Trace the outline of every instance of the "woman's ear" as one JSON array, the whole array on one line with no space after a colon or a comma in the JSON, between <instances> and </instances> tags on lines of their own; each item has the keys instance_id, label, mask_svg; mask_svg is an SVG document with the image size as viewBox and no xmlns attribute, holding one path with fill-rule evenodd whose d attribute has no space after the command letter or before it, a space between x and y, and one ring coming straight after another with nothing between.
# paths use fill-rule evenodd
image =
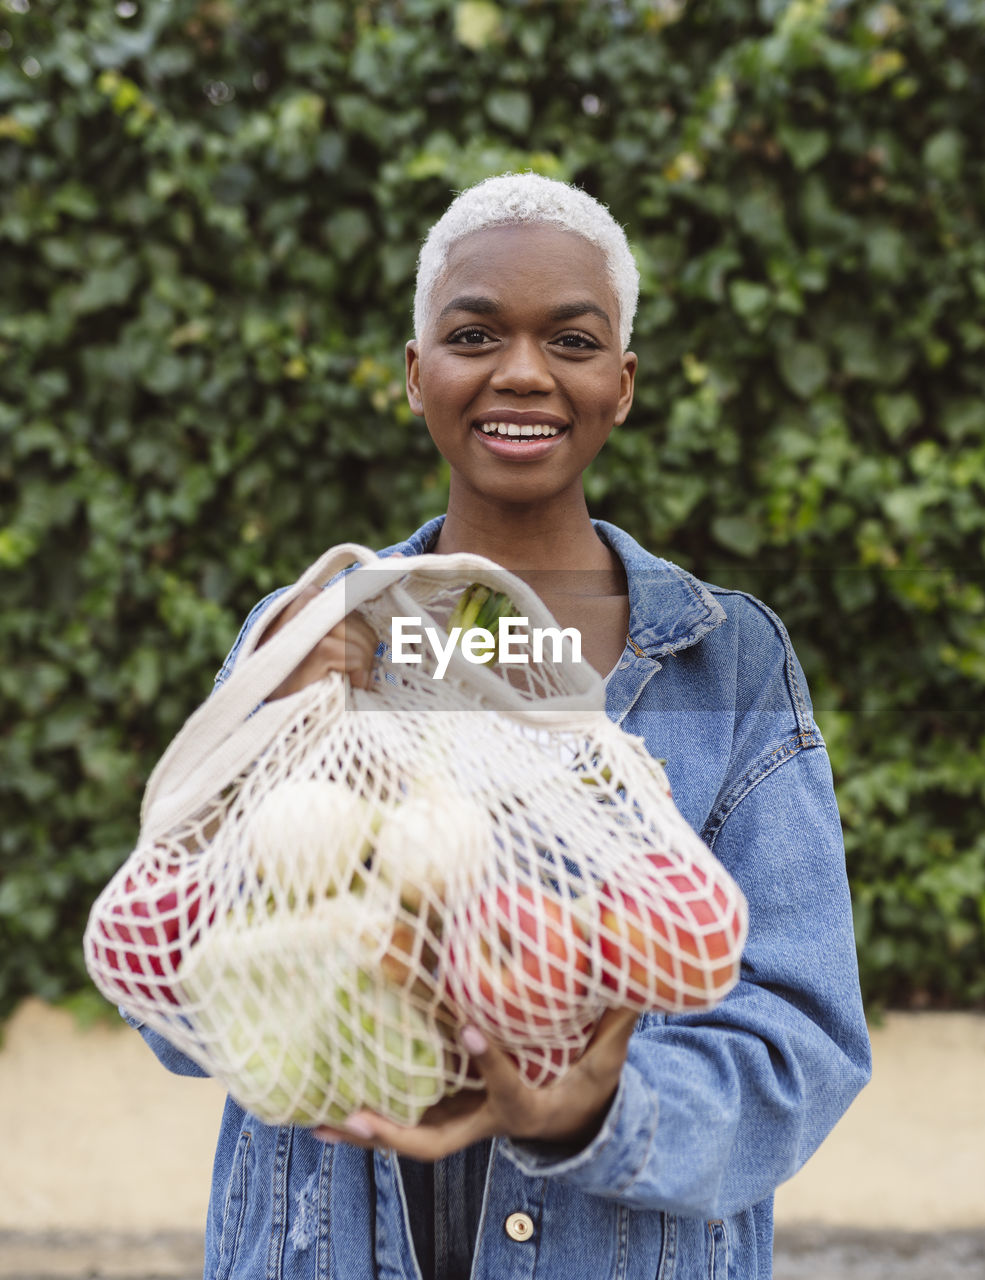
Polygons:
<instances>
[{"instance_id":1,"label":"woman's ear","mask_svg":"<svg viewBox=\"0 0 985 1280\"><path fill-rule=\"evenodd\" d=\"M620 394L618 402L614 425L621 425L627 417L633 402L635 379L638 362L638 358L633 352L625 352L622 358L622 363L620 387Z\"/></svg>"},{"instance_id":2,"label":"woman's ear","mask_svg":"<svg viewBox=\"0 0 985 1280\"><path fill-rule=\"evenodd\" d=\"M405 349L406 359L406 392L409 405L413 413L420 417L424 417L423 403L420 392L419 363L419 345L416 339L407 342Z\"/></svg>"}]
</instances>

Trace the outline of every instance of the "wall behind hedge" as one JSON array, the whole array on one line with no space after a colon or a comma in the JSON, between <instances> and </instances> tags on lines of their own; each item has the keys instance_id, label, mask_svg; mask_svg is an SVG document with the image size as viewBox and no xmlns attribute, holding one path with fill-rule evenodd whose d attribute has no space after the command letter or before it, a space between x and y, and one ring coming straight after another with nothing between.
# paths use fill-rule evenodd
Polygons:
<instances>
[{"instance_id":1,"label":"wall behind hedge","mask_svg":"<svg viewBox=\"0 0 985 1280\"><path fill-rule=\"evenodd\" d=\"M645 289L634 344L642 365L636 409L587 477L592 509L704 576L752 590L784 615L806 667L832 753L843 811L865 989L870 1003L971 1005L985 1002L985 758L981 709L985 669L985 314L985 143L985 5L979 0L856 3L851 0L372 0L284 5L281 0L4 0L0 7L0 440L1 639L0 1012L29 990L51 999L87 988L78 944L91 899L133 844L142 779L185 716L201 700L245 610L340 538L382 545L443 508L445 476L421 426L403 405L402 368L417 243L454 190L492 172L524 167L584 184L626 224L637 250Z\"/></svg>"}]
</instances>

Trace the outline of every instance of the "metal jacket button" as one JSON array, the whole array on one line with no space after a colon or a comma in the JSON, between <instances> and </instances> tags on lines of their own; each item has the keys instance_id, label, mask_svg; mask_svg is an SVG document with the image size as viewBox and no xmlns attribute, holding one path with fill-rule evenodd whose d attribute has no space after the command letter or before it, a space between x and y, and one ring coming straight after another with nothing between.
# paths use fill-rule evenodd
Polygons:
<instances>
[{"instance_id":1,"label":"metal jacket button","mask_svg":"<svg viewBox=\"0 0 985 1280\"><path fill-rule=\"evenodd\" d=\"M505 1229L508 1235L512 1240L520 1242L529 1240L533 1233L533 1221L527 1213L517 1212L509 1215L505 1222Z\"/></svg>"}]
</instances>

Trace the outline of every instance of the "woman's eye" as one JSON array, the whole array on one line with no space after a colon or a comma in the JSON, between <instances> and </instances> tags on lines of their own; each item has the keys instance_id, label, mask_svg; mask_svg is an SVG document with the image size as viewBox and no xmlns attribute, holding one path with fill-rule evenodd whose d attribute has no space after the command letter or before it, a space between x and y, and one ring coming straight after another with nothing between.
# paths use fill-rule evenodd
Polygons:
<instances>
[{"instance_id":1,"label":"woman's eye","mask_svg":"<svg viewBox=\"0 0 985 1280\"><path fill-rule=\"evenodd\" d=\"M592 350L598 348L598 343L587 335L579 333L567 333L561 335L555 340L556 344L570 350Z\"/></svg>"},{"instance_id":2,"label":"woman's eye","mask_svg":"<svg viewBox=\"0 0 985 1280\"><path fill-rule=\"evenodd\" d=\"M449 342L456 344L476 346L482 345L491 340L488 334L482 329L470 327L455 331L449 338Z\"/></svg>"}]
</instances>

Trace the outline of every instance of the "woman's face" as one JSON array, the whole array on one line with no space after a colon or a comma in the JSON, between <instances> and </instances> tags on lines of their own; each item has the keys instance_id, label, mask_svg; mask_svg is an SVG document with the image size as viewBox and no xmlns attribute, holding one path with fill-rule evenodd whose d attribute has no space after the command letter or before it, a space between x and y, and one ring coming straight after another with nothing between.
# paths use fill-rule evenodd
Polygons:
<instances>
[{"instance_id":1,"label":"woman's face","mask_svg":"<svg viewBox=\"0 0 985 1280\"><path fill-rule=\"evenodd\" d=\"M620 350L618 308L600 250L579 235L544 224L488 228L457 241L432 298L431 319L419 340L407 344L407 393L412 410L425 418L431 437L451 468L453 497L510 505L544 502L581 488L581 475L603 445L614 424L623 423L632 402L636 357Z\"/></svg>"}]
</instances>

